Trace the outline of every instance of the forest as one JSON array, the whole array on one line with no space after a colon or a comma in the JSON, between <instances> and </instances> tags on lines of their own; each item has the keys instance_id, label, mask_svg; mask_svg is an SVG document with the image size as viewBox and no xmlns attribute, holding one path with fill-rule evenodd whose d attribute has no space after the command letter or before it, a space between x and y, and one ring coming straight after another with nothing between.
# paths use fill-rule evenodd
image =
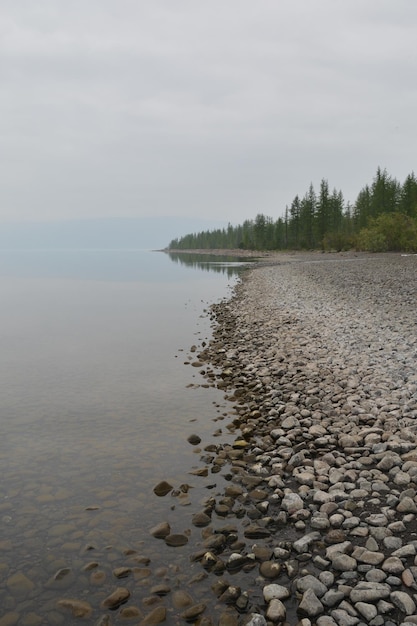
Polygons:
<instances>
[{"instance_id":1,"label":"forest","mask_svg":"<svg viewBox=\"0 0 417 626\"><path fill-rule=\"evenodd\" d=\"M417 180L413 172L407 176L402 184L379 167L371 184L361 189L353 205L345 201L342 191L330 188L327 180L321 179L319 191L315 190L312 183L304 196L296 195L290 206L286 206L283 217L274 218L258 213L253 220L247 220L236 226L229 224L226 228L190 234L170 241L169 250L216 249L280 250L308 250L339 251L352 249L376 252L394 251L417 252Z\"/></svg>"}]
</instances>

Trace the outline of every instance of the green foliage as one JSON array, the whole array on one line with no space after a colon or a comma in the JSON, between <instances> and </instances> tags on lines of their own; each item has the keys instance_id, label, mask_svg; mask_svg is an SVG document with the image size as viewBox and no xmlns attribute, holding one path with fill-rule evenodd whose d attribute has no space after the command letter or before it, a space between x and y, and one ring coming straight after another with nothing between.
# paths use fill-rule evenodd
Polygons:
<instances>
[{"instance_id":1,"label":"green foliage","mask_svg":"<svg viewBox=\"0 0 417 626\"><path fill-rule=\"evenodd\" d=\"M361 230L358 235L356 245L358 249L374 252L403 251L406 252L417 252L417 220L401 213L385 213L369 220L368 227Z\"/></svg>"},{"instance_id":2,"label":"green foliage","mask_svg":"<svg viewBox=\"0 0 417 626\"><path fill-rule=\"evenodd\" d=\"M173 250L196 249L248 249L255 250L320 249L324 251L346 250L356 246L361 249L378 251L393 250L411 251L416 249L417 193L417 180L413 172L407 176L403 185L389 175L385 169L378 168L372 183L366 186L360 191L354 204L345 203L342 192L335 189L331 192L327 180L322 179L319 192L317 195L312 183L303 197L296 195L289 208L285 208L284 216L275 220L261 213L257 214L254 220L246 220L239 226L228 225L227 229L219 229L186 235L182 238L171 241L169 248Z\"/></svg>"}]
</instances>

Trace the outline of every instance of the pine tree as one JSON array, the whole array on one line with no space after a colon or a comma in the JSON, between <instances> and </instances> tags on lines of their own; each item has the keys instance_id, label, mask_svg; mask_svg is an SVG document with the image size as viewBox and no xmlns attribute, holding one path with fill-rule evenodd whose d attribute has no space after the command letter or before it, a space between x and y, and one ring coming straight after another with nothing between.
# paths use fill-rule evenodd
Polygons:
<instances>
[{"instance_id":1,"label":"pine tree","mask_svg":"<svg viewBox=\"0 0 417 626\"><path fill-rule=\"evenodd\" d=\"M417 217L417 180L413 172L406 177L406 178L400 192L399 207L400 212L411 217Z\"/></svg>"},{"instance_id":2,"label":"pine tree","mask_svg":"<svg viewBox=\"0 0 417 626\"><path fill-rule=\"evenodd\" d=\"M315 247L314 226L316 207L316 195L314 189L313 184L311 183L308 191L300 202L300 243L302 248L312 249Z\"/></svg>"}]
</instances>

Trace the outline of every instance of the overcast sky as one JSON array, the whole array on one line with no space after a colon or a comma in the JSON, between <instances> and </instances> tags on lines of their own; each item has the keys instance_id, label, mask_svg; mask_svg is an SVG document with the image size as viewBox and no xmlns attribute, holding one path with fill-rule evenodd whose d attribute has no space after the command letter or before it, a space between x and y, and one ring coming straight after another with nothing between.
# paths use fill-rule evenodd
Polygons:
<instances>
[{"instance_id":1,"label":"overcast sky","mask_svg":"<svg viewBox=\"0 0 417 626\"><path fill-rule=\"evenodd\" d=\"M360 189L371 181L379 165L401 181L417 166L417 4L416 0L150 0L0 0L0 220L127 216L179 216L212 218L238 223L261 212L274 217L281 216L296 194L304 195L311 181L317 189L323 177L353 203Z\"/></svg>"}]
</instances>

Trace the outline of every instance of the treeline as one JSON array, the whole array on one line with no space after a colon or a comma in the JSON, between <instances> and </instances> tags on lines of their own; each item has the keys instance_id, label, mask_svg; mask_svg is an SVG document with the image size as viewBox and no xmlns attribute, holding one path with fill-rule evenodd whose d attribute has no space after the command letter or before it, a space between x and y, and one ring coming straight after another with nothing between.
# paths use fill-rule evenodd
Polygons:
<instances>
[{"instance_id":1,"label":"treeline","mask_svg":"<svg viewBox=\"0 0 417 626\"><path fill-rule=\"evenodd\" d=\"M259 213L254 220L247 220L237 227L229 224L227 228L190 234L170 242L169 249L175 250L196 249L236 249L269 250L320 249L324 251L355 249L375 251L417 251L417 180L414 173L409 174L402 184L379 167L372 182L360 191L354 204L345 201L342 192L336 189L330 190L327 180L322 180L318 191L311 185L303 197L296 196L289 207L285 208L284 216L276 219Z\"/></svg>"}]
</instances>

